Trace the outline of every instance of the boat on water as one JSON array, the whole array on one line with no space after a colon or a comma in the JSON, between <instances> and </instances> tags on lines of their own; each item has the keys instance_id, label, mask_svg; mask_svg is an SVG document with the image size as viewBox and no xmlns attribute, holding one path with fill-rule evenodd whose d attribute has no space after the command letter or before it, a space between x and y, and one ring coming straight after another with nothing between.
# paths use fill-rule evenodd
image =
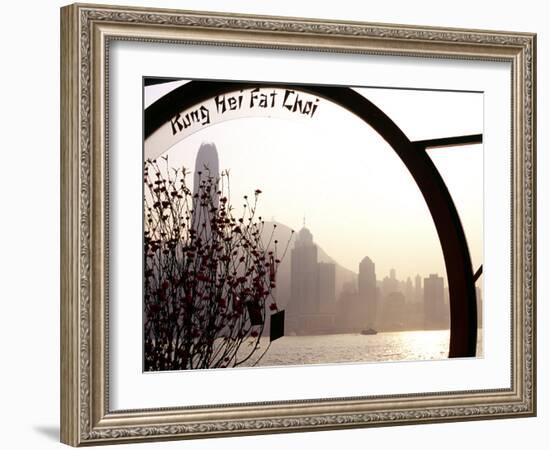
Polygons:
<instances>
[{"instance_id":1,"label":"boat on water","mask_svg":"<svg viewBox=\"0 0 550 450\"><path fill-rule=\"evenodd\" d=\"M372 328L368 328L361 331L362 336L363 335L376 335L378 331Z\"/></svg>"}]
</instances>

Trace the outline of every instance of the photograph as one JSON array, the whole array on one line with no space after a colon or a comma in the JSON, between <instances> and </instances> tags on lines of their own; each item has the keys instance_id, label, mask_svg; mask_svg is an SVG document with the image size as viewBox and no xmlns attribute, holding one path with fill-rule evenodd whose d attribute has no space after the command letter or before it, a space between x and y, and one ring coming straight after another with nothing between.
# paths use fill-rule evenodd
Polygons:
<instances>
[{"instance_id":1,"label":"photograph","mask_svg":"<svg viewBox=\"0 0 550 450\"><path fill-rule=\"evenodd\" d=\"M144 372L272 366L438 360L456 356L483 358L483 253L484 93L476 91L273 83L262 82L143 77L143 368ZM451 324L452 302L469 305L465 315Z\"/></svg>"},{"instance_id":2,"label":"photograph","mask_svg":"<svg viewBox=\"0 0 550 450\"><path fill-rule=\"evenodd\" d=\"M371 428L373 446L387 444L386 426L404 434L417 426L442 427L440 443L449 440L448 430L478 427L481 444L491 445L499 430L489 419L532 418L537 415L537 103L537 24L506 22L482 5L455 15L409 15L388 6L389 14L338 12L316 15L307 8L274 15L265 5L246 12L224 6L224 11L134 6L73 4L60 8L59 27L59 181L60 259L59 360L60 441L75 446L245 436L264 446L272 434Z\"/></svg>"}]
</instances>

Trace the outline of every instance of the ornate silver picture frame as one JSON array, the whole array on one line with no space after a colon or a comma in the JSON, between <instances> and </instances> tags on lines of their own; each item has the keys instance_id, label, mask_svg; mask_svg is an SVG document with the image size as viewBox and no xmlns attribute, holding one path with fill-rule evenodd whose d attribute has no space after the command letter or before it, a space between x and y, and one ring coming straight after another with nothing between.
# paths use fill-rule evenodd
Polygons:
<instances>
[{"instance_id":1,"label":"ornate silver picture frame","mask_svg":"<svg viewBox=\"0 0 550 450\"><path fill-rule=\"evenodd\" d=\"M61 8L61 442L74 446L239 435L531 416L536 415L536 93L536 35L530 33L440 28L202 12L75 4ZM127 357L117 344L117 325L136 316L121 310L120 298L126 296L132 310L142 312L142 297L119 290L120 265L115 262L124 251L114 240L113 229L121 202L115 201L121 169L119 149L130 141L120 122L118 88L128 80L115 80L120 67L134 64L121 57L117 45L130 45L128 55L139 51L140 45L160 54L190 49L194 59L209 66L199 73L190 69L186 74L176 65L169 76L193 79L205 78L244 83L242 89L258 89L254 83L273 81L251 78L230 79L210 67L208 58L228 56L228 61L238 61L242 55L262 61L283 55L291 61L320 58L330 65L345 64L344 58L352 58L355 65L374 57L378 68L401 59L405 67L429 68L448 62L444 72L465 71L485 63L489 82L499 68L505 91L485 92L482 86L475 92L486 96L483 135L456 136L446 139L406 139L401 145L424 154L428 148L482 143L493 151L495 165L503 164L504 182L498 186L502 193L507 222L505 236L484 249L486 255L505 247L505 294L495 291L497 272L484 259L484 302L498 303L501 313L484 317L486 344L482 357L476 357L476 297L474 285L482 271L470 263L464 281L459 270L449 304L451 330L449 359L468 368L492 362L495 339L505 343L506 350L493 367L493 377L469 385L455 381L426 387L352 388L332 391L330 386L298 396L290 388L265 396L238 391L217 401L206 399L207 382L245 377L250 385L266 381L272 385L285 368L196 371L192 375L197 398L174 404L152 394L153 384L186 383L188 373L165 374L136 370L132 382L118 371L118 359ZM147 132L147 111L141 102L134 120L139 125L135 155L143 168L141 146ZM232 87L193 80L201 101L217 94L231 92ZM430 370L423 362L391 364L391 373L428 374ZM444 231L453 225L452 219L439 227L439 238L453 255L462 255ZM504 106L505 120L491 129L491 103ZM168 75L152 64L135 70L141 78ZM318 82L309 92L328 99L337 91ZM378 121L370 118L372 128L379 127L385 141L400 140ZM130 402L121 401L121 385L137 386ZM284 75L286 68L281 69L284 86L314 81ZM144 87L140 84L122 100L141 99ZM417 164L426 178L429 164L412 158L410 165ZM143 342L139 339L130 344L140 356ZM370 362L362 373L375 373L377 364ZM451 366L444 361L438 367L444 374ZM135 325L140 337L142 324L140 314ZM364 84L377 87L365 74ZM436 90L427 80L424 90ZM135 286L142 286L143 280L135 279ZM493 232L487 223L484 234ZM350 106L357 94L350 93ZM375 374L366 384L375 384ZM206 400L199 401L202 389ZM323 366L314 368L322 375Z\"/></svg>"}]
</instances>

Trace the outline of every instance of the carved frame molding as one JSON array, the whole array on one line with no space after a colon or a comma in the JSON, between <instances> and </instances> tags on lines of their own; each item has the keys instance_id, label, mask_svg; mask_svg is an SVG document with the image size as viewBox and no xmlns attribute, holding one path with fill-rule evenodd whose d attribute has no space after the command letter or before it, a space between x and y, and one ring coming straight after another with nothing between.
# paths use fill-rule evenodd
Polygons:
<instances>
[{"instance_id":1,"label":"carved frame molding","mask_svg":"<svg viewBox=\"0 0 550 450\"><path fill-rule=\"evenodd\" d=\"M61 9L61 241L61 441L74 446L135 441L320 430L338 428L527 416L536 415L535 263L536 257L535 87L536 39L535 34L317 20L75 4ZM510 389L315 400L134 411L110 411L108 405L108 313L106 256L109 248L106 236L108 199L106 195L108 154L108 112L105 106L107 97L109 44L113 39L249 47L425 57L507 61L512 67L512 300L512 385Z\"/></svg>"}]
</instances>

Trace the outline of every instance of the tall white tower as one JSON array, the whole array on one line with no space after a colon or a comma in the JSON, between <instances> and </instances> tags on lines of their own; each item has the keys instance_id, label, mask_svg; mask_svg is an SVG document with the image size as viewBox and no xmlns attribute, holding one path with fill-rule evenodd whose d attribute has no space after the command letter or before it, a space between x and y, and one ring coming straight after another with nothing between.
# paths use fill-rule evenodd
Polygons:
<instances>
[{"instance_id":1,"label":"tall white tower","mask_svg":"<svg viewBox=\"0 0 550 450\"><path fill-rule=\"evenodd\" d=\"M209 226L203 228L204 223L210 224L207 219L211 205L217 208L219 200L218 196L219 164L217 149L214 143L202 143L197 154L195 166L195 170L193 176L194 180L193 195L193 210L192 227L199 232L199 234L205 233L205 238L208 238L210 231ZM210 205L203 206L200 198L195 198L195 194L201 193L200 184L207 182L210 177L214 182L210 195L211 198Z\"/></svg>"}]
</instances>

